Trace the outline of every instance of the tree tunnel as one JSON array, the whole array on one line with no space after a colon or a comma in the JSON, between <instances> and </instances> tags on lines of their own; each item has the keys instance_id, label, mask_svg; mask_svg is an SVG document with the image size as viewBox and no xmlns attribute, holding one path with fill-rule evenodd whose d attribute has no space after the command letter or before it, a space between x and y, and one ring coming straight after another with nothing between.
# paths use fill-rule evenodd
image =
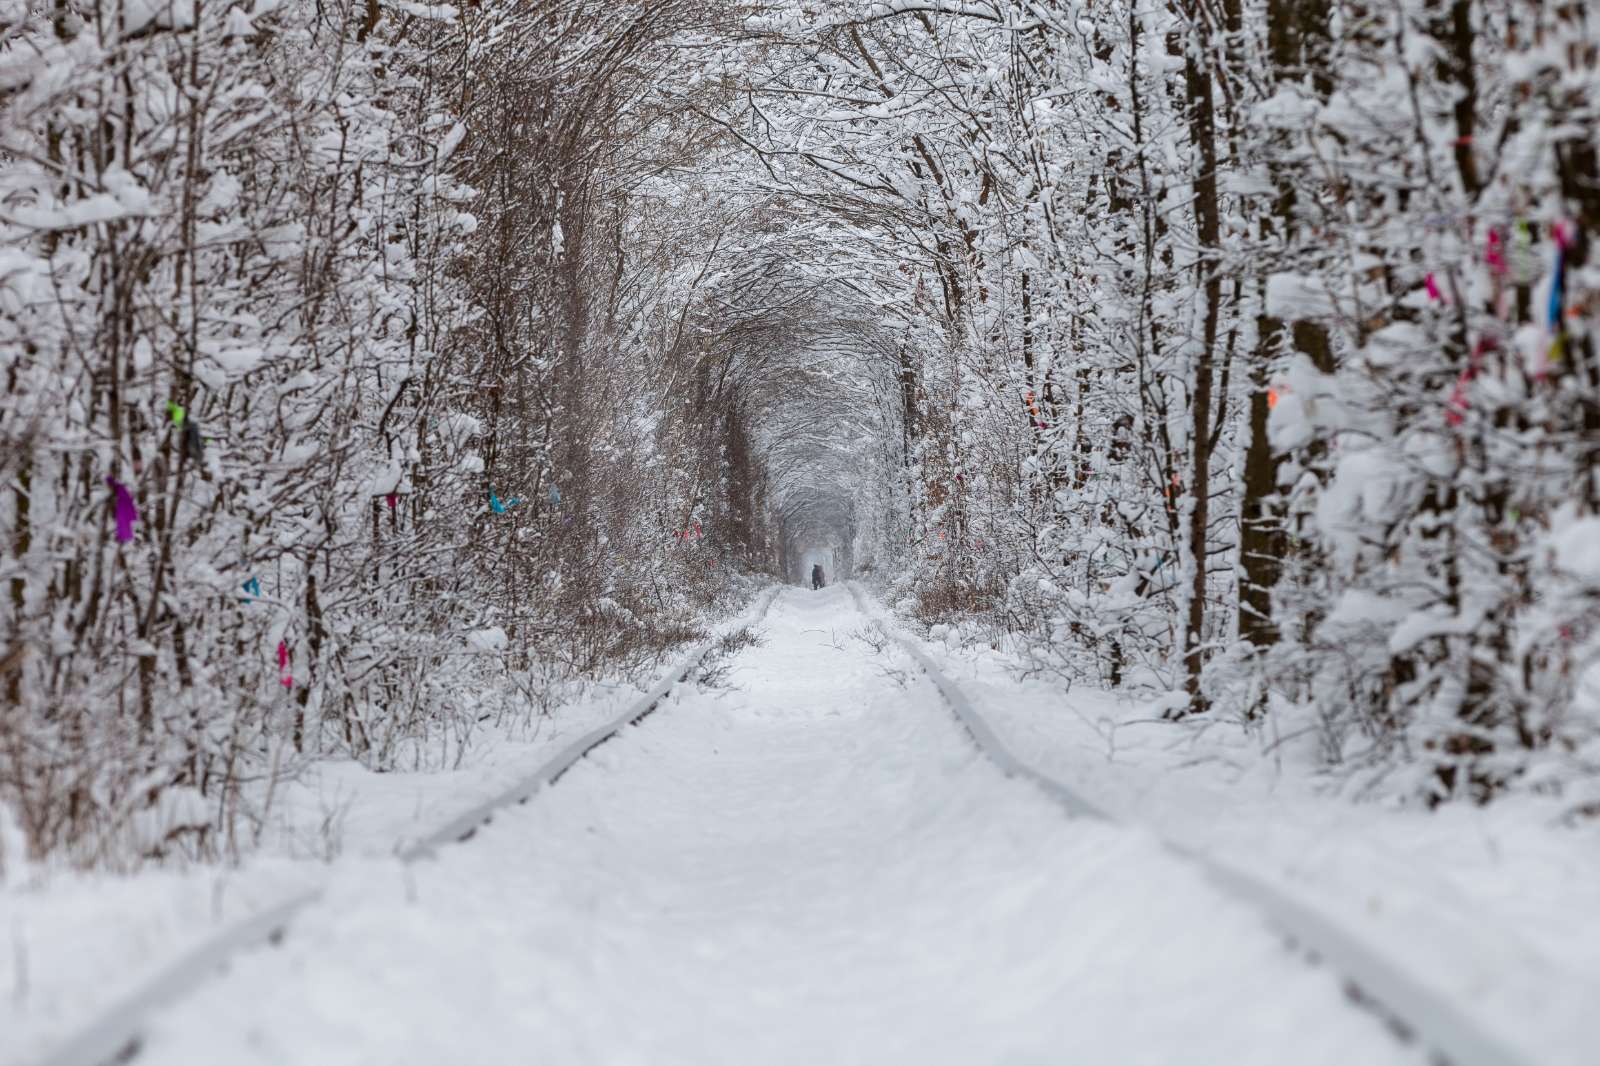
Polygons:
<instances>
[{"instance_id":1,"label":"tree tunnel","mask_svg":"<svg viewBox=\"0 0 1600 1066\"><path fill-rule=\"evenodd\" d=\"M747 480L751 497L733 506L762 511L761 525L768 531L766 565L791 583L808 583L813 564L821 564L830 583L853 575L859 558L873 556L874 545L864 542L893 523L885 508L898 499L892 488L905 464L897 391L899 370L881 309L869 298L870 276L816 266L829 255L826 234L809 225L765 246L758 255L738 254L739 267L718 276L707 302L708 375L719 395L732 399L725 416L737 422L737 437L747 442L756 477Z\"/></svg>"}]
</instances>

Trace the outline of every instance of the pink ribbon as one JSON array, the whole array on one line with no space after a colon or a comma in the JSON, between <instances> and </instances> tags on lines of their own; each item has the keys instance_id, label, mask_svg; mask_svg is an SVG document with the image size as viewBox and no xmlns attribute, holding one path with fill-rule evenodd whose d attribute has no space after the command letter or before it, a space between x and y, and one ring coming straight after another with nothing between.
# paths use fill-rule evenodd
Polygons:
<instances>
[{"instance_id":1,"label":"pink ribbon","mask_svg":"<svg viewBox=\"0 0 1600 1066\"><path fill-rule=\"evenodd\" d=\"M1485 261L1495 276L1503 276L1508 269L1504 255L1504 242L1498 229L1493 227L1489 230L1485 255Z\"/></svg>"},{"instance_id":2,"label":"pink ribbon","mask_svg":"<svg viewBox=\"0 0 1600 1066\"><path fill-rule=\"evenodd\" d=\"M126 543L134 540L133 525L139 521L139 513L131 493L126 486L113 478L108 477L104 480L113 490L115 497L116 538L119 542Z\"/></svg>"},{"instance_id":3,"label":"pink ribbon","mask_svg":"<svg viewBox=\"0 0 1600 1066\"><path fill-rule=\"evenodd\" d=\"M1425 284L1428 296L1433 300L1437 302L1443 302L1443 296L1439 286L1433 273L1429 272L1426 276Z\"/></svg>"},{"instance_id":4,"label":"pink ribbon","mask_svg":"<svg viewBox=\"0 0 1600 1066\"><path fill-rule=\"evenodd\" d=\"M289 650L286 642L281 640L277 650L278 660L281 676L280 682L286 689L292 687L293 679L288 670L289 656Z\"/></svg>"}]
</instances>

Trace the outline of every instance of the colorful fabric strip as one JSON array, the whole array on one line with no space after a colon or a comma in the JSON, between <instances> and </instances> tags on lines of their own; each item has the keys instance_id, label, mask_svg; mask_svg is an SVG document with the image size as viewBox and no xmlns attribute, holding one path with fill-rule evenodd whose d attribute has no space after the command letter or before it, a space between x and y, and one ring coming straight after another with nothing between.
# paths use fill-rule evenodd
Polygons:
<instances>
[{"instance_id":1,"label":"colorful fabric strip","mask_svg":"<svg viewBox=\"0 0 1600 1066\"><path fill-rule=\"evenodd\" d=\"M139 521L139 513L131 493L126 486L113 478L108 477L104 480L113 489L116 525L116 537L119 542L126 543L134 540L133 525Z\"/></svg>"}]
</instances>

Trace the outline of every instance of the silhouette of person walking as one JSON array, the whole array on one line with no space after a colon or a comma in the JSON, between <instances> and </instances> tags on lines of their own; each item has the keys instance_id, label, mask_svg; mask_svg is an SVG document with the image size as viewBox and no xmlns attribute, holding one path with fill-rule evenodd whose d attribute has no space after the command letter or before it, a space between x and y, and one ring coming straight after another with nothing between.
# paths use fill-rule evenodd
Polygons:
<instances>
[{"instance_id":1,"label":"silhouette of person walking","mask_svg":"<svg viewBox=\"0 0 1600 1066\"><path fill-rule=\"evenodd\" d=\"M813 589L817 591L825 586L823 567L819 564L814 564L811 575Z\"/></svg>"}]
</instances>

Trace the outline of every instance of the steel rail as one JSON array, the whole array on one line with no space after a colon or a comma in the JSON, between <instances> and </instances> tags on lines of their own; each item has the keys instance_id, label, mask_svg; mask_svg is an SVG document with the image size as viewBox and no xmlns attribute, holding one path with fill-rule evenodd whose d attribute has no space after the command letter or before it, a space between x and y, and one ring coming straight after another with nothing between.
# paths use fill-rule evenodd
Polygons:
<instances>
[{"instance_id":1,"label":"steel rail","mask_svg":"<svg viewBox=\"0 0 1600 1066\"><path fill-rule=\"evenodd\" d=\"M1326 914L1265 879L1157 834L1166 850L1198 866L1219 889L1254 906L1272 927L1346 979L1359 1004L1386 1018L1401 1033L1425 1045L1449 1066L1534 1066L1534 1061L1506 1044L1420 978ZM1023 762L1001 740L960 688L946 675L915 639L904 633L883 613L870 610L864 593L854 581L846 583L861 613L882 623L886 632L924 671L979 750L1005 775L1030 781L1073 815L1126 825L1061 781Z\"/></svg>"},{"instance_id":2,"label":"steel rail","mask_svg":"<svg viewBox=\"0 0 1600 1066\"><path fill-rule=\"evenodd\" d=\"M290 893L284 899L230 923L185 952L35 1062L35 1066L103 1066L130 1061L139 1053L151 1014L182 997L240 953L265 943L279 943L287 934L293 918L324 895L321 886ZM447 821L444 825L417 840L400 842L395 856L405 864L436 856L441 847L470 839L504 807L526 802L569 770L588 753L656 710L675 686L691 678L717 644L715 636L702 642L620 715L580 737L519 782ZM782 588L775 586L761 594L756 605L740 615L736 625L749 625L763 617Z\"/></svg>"}]
</instances>

